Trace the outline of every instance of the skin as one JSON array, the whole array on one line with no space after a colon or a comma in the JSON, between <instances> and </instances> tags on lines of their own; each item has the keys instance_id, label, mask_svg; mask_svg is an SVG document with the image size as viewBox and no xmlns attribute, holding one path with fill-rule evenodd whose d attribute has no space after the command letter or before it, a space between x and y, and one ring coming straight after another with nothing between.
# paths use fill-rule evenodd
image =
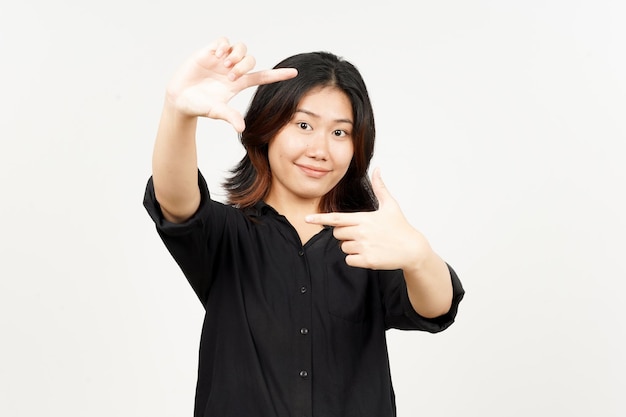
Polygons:
<instances>
[{"instance_id":1,"label":"skin","mask_svg":"<svg viewBox=\"0 0 626 417\"><path fill-rule=\"evenodd\" d=\"M346 94L337 88L328 87L312 90L302 98L293 117L268 144L268 156L272 174L272 183L265 201L286 217L298 232L303 243L307 241L323 227L303 220L306 215L317 210L321 198L336 186L346 173L352 160L354 149L351 133L353 122L351 102Z\"/></svg>"},{"instance_id":2,"label":"skin","mask_svg":"<svg viewBox=\"0 0 626 417\"><path fill-rule=\"evenodd\" d=\"M378 169L373 172L372 185L380 204L378 211L358 213L317 213L319 200L345 175L354 149L349 136L353 117L348 96L332 87L310 91L302 100L294 117L270 142L268 150L273 178L267 202L285 215L305 242L325 225L334 226L334 236L340 241L348 265L374 269L403 269L410 300L416 312L425 317L435 317L446 313L450 308L452 297L451 279L446 264L432 249L424 236L408 223L398 204L384 185ZM197 155L195 138L198 116L227 121L239 133L245 128L243 116L228 103L235 95L246 88L293 78L298 74L294 68L253 71L255 61L243 43L232 44L223 36L196 53L181 66L168 85L153 154L153 179L156 196L166 220L177 223L185 221L195 213L200 203L200 195L197 183Z\"/></svg>"},{"instance_id":3,"label":"skin","mask_svg":"<svg viewBox=\"0 0 626 417\"><path fill-rule=\"evenodd\" d=\"M195 137L198 117L205 117L223 120L232 125L238 133L245 128L243 115L227 104L236 94L247 88L293 78L297 75L297 70L293 69L264 70L256 72L249 72L254 68L255 58L247 54L247 47L241 43L232 44L222 36L204 49L197 52L181 66L168 85L152 158L153 178L156 196L166 220L177 223L183 222L194 214L200 203L200 195L197 185L197 155Z\"/></svg>"},{"instance_id":4,"label":"skin","mask_svg":"<svg viewBox=\"0 0 626 417\"><path fill-rule=\"evenodd\" d=\"M396 201L387 189L377 167L371 178L373 190L379 202L379 210L371 212L349 213L319 213L306 216L305 220L313 224L334 226L333 234L341 243L341 250L347 254L346 263L352 266L373 269L402 269L407 286L409 298L414 309L424 317L436 317L446 313L450 308L452 300L452 291L450 274L446 264L432 249L426 238L416 229L409 224Z\"/></svg>"}]
</instances>

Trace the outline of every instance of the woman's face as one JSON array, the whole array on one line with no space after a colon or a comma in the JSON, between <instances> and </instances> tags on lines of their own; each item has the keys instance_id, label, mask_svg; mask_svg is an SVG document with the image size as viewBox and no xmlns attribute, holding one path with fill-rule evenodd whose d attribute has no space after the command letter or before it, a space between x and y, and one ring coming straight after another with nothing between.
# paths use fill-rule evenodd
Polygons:
<instances>
[{"instance_id":1,"label":"woman's face","mask_svg":"<svg viewBox=\"0 0 626 417\"><path fill-rule=\"evenodd\" d=\"M352 135L353 117L351 102L344 92L334 87L315 88L303 96L292 118L268 144L268 153L269 163L272 174L272 181L266 201L274 207L292 203L312 203L316 208L321 198L333 188L341 180L348 170L354 151Z\"/></svg>"}]
</instances>

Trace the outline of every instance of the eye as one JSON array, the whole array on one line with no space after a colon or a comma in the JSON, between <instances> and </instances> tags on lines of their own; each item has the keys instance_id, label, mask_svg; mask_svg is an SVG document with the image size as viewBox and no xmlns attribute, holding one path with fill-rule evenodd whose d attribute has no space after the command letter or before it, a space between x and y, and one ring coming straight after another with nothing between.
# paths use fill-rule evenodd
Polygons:
<instances>
[{"instance_id":1,"label":"eye","mask_svg":"<svg viewBox=\"0 0 626 417\"><path fill-rule=\"evenodd\" d=\"M333 135L337 137L344 137L348 135L348 131L347 133L346 131L339 129L333 131Z\"/></svg>"},{"instance_id":2,"label":"eye","mask_svg":"<svg viewBox=\"0 0 626 417\"><path fill-rule=\"evenodd\" d=\"M311 130L311 129L310 125L306 122L298 122L297 124L300 129L305 130Z\"/></svg>"}]
</instances>

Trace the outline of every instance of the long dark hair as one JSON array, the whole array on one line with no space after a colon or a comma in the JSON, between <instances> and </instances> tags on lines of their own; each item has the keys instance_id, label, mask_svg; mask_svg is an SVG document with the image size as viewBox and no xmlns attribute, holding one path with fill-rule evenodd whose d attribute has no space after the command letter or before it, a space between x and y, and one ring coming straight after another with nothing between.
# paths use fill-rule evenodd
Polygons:
<instances>
[{"instance_id":1,"label":"long dark hair","mask_svg":"<svg viewBox=\"0 0 626 417\"><path fill-rule=\"evenodd\" d=\"M340 182L321 199L319 208L320 212L341 211L368 211L375 210L378 204L371 187L367 172L374 151L375 127L373 111L365 83L356 67L347 61L329 52L313 52L294 55L278 63L274 68L296 68L299 74L292 79L258 87L253 97L245 117L246 127L239 138L246 150L245 156L231 171L231 175L224 183L229 203L240 208L251 207L266 196L270 188L272 176L268 158L268 143L291 119L302 97L314 88L331 86L339 89L347 95L351 102L354 120L352 135L354 150L354 154L347 172Z\"/></svg>"}]
</instances>

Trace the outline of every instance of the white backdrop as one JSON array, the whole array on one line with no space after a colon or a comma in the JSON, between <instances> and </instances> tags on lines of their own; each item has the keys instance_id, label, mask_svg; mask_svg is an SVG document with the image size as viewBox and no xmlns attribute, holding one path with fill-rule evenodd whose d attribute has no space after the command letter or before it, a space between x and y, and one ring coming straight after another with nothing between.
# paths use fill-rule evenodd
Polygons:
<instances>
[{"instance_id":1,"label":"white backdrop","mask_svg":"<svg viewBox=\"0 0 626 417\"><path fill-rule=\"evenodd\" d=\"M2 1L0 8L0 219L0 416L191 416L202 308L158 238L141 202L149 173L151 152L166 82L184 58L219 35L247 43L260 68L268 68L289 54L326 49L348 58L363 72L374 104L379 137L373 166L380 166L387 185L414 225L424 232L438 252L457 269L467 291L455 324L442 334L390 331L389 344L399 416L625 416L626 355L623 295L625 278L626 190L626 7L624 1L344 1L130 1ZM242 153L233 130L223 122L202 121L199 132L202 169L219 200L218 184ZM243 94L234 103L243 111L250 97Z\"/></svg>"}]
</instances>

